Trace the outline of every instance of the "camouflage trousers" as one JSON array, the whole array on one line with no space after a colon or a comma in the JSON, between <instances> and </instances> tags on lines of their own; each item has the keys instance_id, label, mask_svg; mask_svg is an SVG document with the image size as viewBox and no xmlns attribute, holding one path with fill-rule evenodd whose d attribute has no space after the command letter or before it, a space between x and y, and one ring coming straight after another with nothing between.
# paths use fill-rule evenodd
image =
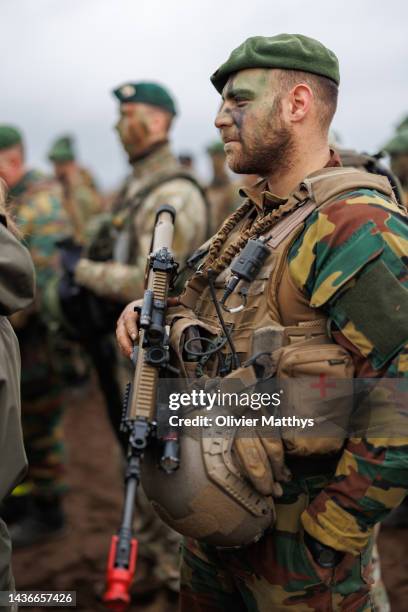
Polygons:
<instances>
[{"instance_id":1,"label":"camouflage trousers","mask_svg":"<svg viewBox=\"0 0 408 612\"><path fill-rule=\"evenodd\" d=\"M295 479L285 487L284 495L276 506L277 519L274 528L256 543L245 548L236 550L222 550L190 540L184 542L181 575L181 612L218 612L230 610L237 612L280 612L292 610L296 612L366 612L374 610L370 596L371 572L371 545L357 558L348 553L334 570L323 570L314 563L303 541L303 532L300 520L301 513L327 481L324 477Z\"/></svg>"},{"instance_id":2,"label":"camouflage trousers","mask_svg":"<svg viewBox=\"0 0 408 612\"><path fill-rule=\"evenodd\" d=\"M62 428L61 422L63 413L63 406L61 393L57 388L54 393L48 392L44 397L22 402L22 422L25 447L29 465L27 479L31 486L31 493L36 496L47 497L58 495L65 490L64 478L65 468Z\"/></svg>"},{"instance_id":3,"label":"camouflage trousers","mask_svg":"<svg viewBox=\"0 0 408 612\"><path fill-rule=\"evenodd\" d=\"M29 465L27 477L25 484L35 496L50 497L60 494L64 489L64 456L62 430L63 400L62 383L58 372L57 355L53 351L47 330L36 320L34 323L18 333L21 355L21 407L24 442Z\"/></svg>"}]
</instances>

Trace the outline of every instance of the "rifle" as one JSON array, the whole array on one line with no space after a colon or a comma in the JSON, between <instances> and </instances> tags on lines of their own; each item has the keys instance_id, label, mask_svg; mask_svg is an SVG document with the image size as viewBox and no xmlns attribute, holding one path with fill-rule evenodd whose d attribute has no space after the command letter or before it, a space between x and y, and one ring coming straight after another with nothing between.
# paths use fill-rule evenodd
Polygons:
<instances>
[{"instance_id":1,"label":"rifle","mask_svg":"<svg viewBox=\"0 0 408 612\"><path fill-rule=\"evenodd\" d=\"M168 474L177 469L179 462L179 446L177 436L174 431L167 430L166 435L160 435L157 426L157 392L159 376L168 371L178 373L169 363L168 333L165 325L168 291L177 268L170 249L173 237L175 212L171 206L163 205L157 213L151 251L147 264L146 285L142 306L139 310L139 341L134 353L135 370L133 384L128 384L125 394L122 428L129 435L128 457L125 475L125 495L122 522L117 535L113 536L109 553L106 579L107 585L103 601L109 608L120 612L126 609L130 602L129 590L136 568L138 542L133 536L132 526L136 493L140 483L141 461L146 450L153 440L158 440L163 447L161 466Z\"/></svg>"}]
</instances>

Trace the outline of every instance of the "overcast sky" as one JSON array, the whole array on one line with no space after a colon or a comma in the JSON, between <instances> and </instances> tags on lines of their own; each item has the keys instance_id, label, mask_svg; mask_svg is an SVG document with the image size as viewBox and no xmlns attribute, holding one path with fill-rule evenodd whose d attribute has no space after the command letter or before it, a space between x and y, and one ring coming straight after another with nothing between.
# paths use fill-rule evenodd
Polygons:
<instances>
[{"instance_id":1,"label":"overcast sky","mask_svg":"<svg viewBox=\"0 0 408 612\"><path fill-rule=\"evenodd\" d=\"M209 82L209 76L245 38L255 35L273 35L281 32L300 33L317 38L336 53L340 61L341 81L339 108L333 125L346 145L374 152L388 139L395 125L408 111L408 3L404 0L346 0L342 3L323 0L126 0L0 0L1 41L1 72L0 123L12 123L22 128L25 134L30 165L47 169L46 152L51 139L67 131L77 136L80 159L94 171L101 184L107 188L115 187L129 170L112 127L116 119L117 105L109 92L112 88L127 81L156 80L167 85L176 97L181 112L173 130L175 151L190 151L200 156L199 168L202 175L207 169L203 148L218 135L212 121L220 98Z\"/></svg>"}]
</instances>

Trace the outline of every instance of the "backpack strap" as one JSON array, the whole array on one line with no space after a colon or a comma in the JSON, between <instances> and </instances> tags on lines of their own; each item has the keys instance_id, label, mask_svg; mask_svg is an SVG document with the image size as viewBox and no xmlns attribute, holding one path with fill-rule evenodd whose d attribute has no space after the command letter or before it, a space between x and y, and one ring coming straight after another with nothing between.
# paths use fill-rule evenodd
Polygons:
<instances>
[{"instance_id":1,"label":"backpack strap","mask_svg":"<svg viewBox=\"0 0 408 612\"><path fill-rule=\"evenodd\" d=\"M192 173L177 167L175 170L160 173L155 175L152 180L150 180L136 193L134 197L128 197L127 204L129 208L130 215L133 216L143 203L150 193L162 185L168 182L179 179L187 180L197 188L201 195L205 205L206 211L206 238L210 238L210 205L205 191L197 179Z\"/></svg>"}]
</instances>

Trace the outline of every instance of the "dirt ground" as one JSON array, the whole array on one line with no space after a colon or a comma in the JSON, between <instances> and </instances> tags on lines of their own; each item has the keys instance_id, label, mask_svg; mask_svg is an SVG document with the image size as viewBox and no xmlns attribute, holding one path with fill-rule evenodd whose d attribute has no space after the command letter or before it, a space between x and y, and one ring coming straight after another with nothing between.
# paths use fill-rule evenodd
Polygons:
<instances>
[{"instance_id":1,"label":"dirt ground","mask_svg":"<svg viewBox=\"0 0 408 612\"><path fill-rule=\"evenodd\" d=\"M69 590L77 592L77 609L89 612L106 610L99 598L103 591L105 566L111 535L119 525L122 487L120 465L120 454L106 417L101 397L93 383L87 389L70 393L67 405L64 428L66 437L68 460L67 470L69 489L65 503L69 526L63 537L15 554L13 563L17 588L21 590ZM387 530L381 534L380 543L384 577L392 604L392 612L403 612L407 611L408 591L408 531ZM161 593L152 601L134 600L129 610L143 612L175 612L176 606L168 601L165 593ZM41 608L23 608L28 611Z\"/></svg>"}]
</instances>

